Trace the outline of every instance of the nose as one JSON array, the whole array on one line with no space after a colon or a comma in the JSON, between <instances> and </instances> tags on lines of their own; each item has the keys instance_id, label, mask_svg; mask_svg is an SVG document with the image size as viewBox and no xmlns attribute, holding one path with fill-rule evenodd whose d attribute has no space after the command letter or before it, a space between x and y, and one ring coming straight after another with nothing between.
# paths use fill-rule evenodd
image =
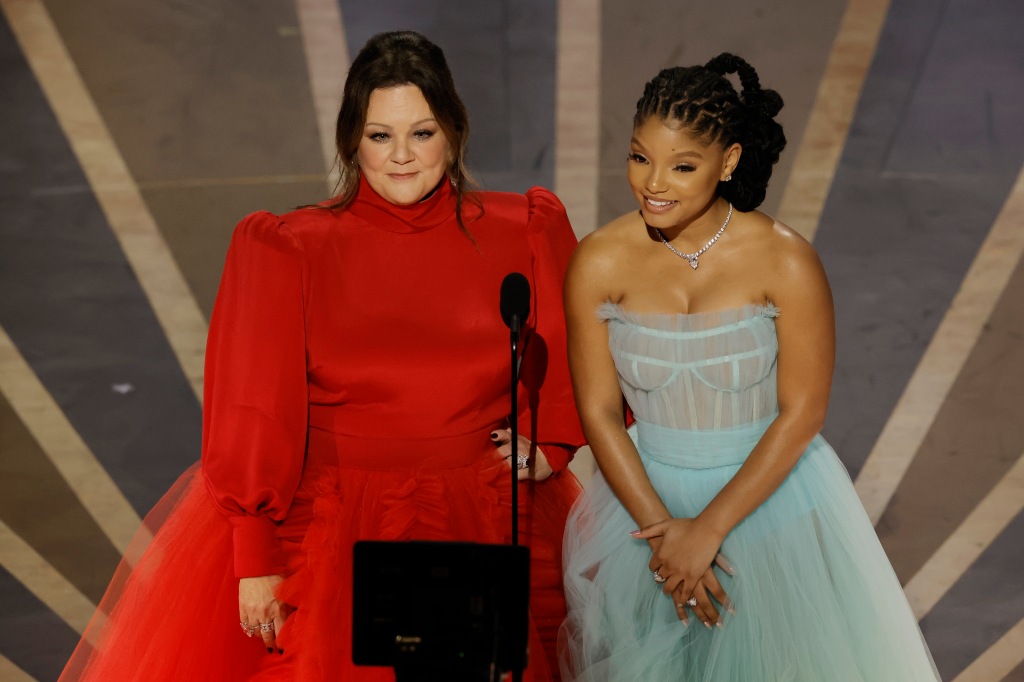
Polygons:
<instances>
[{"instance_id":1,"label":"nose","mask_svg":"<svg viewBox=\"0 0 1024 682\"><path fill-rule=\"evenodd\" d=\"M644 186L647 191L653 194L663 193L666 189L662 172L659 169L652 166L647 174L644 182Z\"/></svg>"},{"instance_id":2,"label":"nose","mask_svg":"<svg viewBox=\"0 0 1024 682\"><path fill-rule=\"evenodd\" d=\"M392 150L391 159L395 164L404 165L413 160L413 156L409 148L408 141L400 138L396 140Z\"/></svg>"}]
</instances>

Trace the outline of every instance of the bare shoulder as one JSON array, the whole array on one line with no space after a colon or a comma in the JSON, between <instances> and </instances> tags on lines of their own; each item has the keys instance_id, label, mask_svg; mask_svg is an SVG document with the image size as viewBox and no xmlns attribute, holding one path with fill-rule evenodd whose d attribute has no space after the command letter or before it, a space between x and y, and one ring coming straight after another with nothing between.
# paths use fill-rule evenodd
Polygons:
<instances>
[{"instance_id":1,"label":"bare shoulder","mask_svg":"<svg viewBox=\"0 0 1024 682\"><path fill-rule=\"evenodd\" d=\"M567 297L567 311L572 301L578 301L586 310L606 300L619 301L631 280L630 273L637 269L636 254L639 250L634 243L639 236L646 236L646 227L636 211L613 220L583 238L571 258L565 280L565 290Z\"/></svg>"},{"instance_id":2,"label":"bare shoulder","mask_svg":"<svg viewBox=\"0 0 1024 682\"><path fill-rule=\"evenodd\" d=\"M609 270L622 265L623 257L629 253L631 242L644 233L643 221L635 211L621 216L600 227L583 238L574 253L573 260L583 267Z\"/></svg>"},{"instance_id":3,"label":"bare shoulder","mask_svg":"<svg viewBox=\"0 0 1024 682\"><path fill-rule=\"evenodd\" d=\"M773 219L771 226L763 235L763 251L766 255L765 261L769 269L769 287L768 296L771 300L780 301L791 297L798 292L803 295L813 298L831 298L826 274L818 254L811 243L796 231L783 223Z\"/></svg>"},{"instance_id":4,"label":"bare shoulder","mask_svg":"<svg viewBox=\"0 0 1024 682\"><path fill-rule=\"evenodd\" d=\"M787 279L791 277L801 278L811 276L823 276L823 270L819 256L811 243L797 232L785 224L768 216L758 213L759 229L754 230L754 242L757 251L769 266L775 276Z\"/></svg>"}]
</instances>

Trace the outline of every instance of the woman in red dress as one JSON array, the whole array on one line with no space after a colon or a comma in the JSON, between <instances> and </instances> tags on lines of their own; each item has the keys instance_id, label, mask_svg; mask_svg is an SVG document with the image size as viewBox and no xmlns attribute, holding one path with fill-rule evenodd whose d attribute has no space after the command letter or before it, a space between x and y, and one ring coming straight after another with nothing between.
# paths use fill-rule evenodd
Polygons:
<instances>
[{"instance_id":1,"label":"woman in red dress","mask_svg":"<svg viewBox=\"0 0 1024 682\"><path fill-rule=\"evenodd\" d=\"M534 293L523 346L518 425L527 459L520 475L520 534L531 549L531 652L528 679L555 679L554 641L565 610L561 587L560 547L565 518L579 487L565 466L582 441L566 367L561 281L575 238L557 197L534 187L524 195L468 191L463 157L469 124L441 49L414 32L375 35L352 63L338 120L337 145L343 170L342 191L333 203L280 216L256 212L235 229L213 314L207 348L202 462L185 475L147 519L146 527L159 529L136 561L130 552L61 680L303 680L391 680L390 668L355 668L351 661L352 546L358 540L452 540L504 544L510 533L508 332L497 310L501 282L509 272L524 272Z\"/></svg>"}]
</instances>

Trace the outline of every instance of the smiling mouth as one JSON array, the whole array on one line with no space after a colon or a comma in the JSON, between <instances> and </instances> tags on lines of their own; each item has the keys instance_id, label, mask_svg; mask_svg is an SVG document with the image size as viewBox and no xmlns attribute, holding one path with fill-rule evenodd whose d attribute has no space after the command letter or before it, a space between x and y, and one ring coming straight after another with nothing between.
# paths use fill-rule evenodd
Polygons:
<instances>
[{"instance_id":1,"label":"smiling mouth","mask_svg":"<svg viewBox=\"0 0 1024 682\"><path fill-rule=\"evenodd\" d=\"M644 201L649 209L655 212L661 212L669 209L677 203L676 201L668 201L656 200L645 196Z\"/></svg>"}]
</instances>

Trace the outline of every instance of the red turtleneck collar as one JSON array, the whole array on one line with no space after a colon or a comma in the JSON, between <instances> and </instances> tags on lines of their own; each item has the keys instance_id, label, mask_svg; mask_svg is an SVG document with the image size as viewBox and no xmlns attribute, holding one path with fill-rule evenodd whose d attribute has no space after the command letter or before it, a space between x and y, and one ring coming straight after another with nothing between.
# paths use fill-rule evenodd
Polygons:
<instances>
[{"instance_id":1,"label":"red turtleneck collar","mask_svg":"<svg viewBox=\"0 0 1024 682\"><path fill-rule=\"evenodd\" d=\"M439 185L429 197L417 203L404 206L390 203L374 191L361 174L357 196L347 208L357 216L375 227L392 232L411 233L427 231L454 217L455 213L455 195L447 176L443 176Z\"/></svg>"}]
</instances>

